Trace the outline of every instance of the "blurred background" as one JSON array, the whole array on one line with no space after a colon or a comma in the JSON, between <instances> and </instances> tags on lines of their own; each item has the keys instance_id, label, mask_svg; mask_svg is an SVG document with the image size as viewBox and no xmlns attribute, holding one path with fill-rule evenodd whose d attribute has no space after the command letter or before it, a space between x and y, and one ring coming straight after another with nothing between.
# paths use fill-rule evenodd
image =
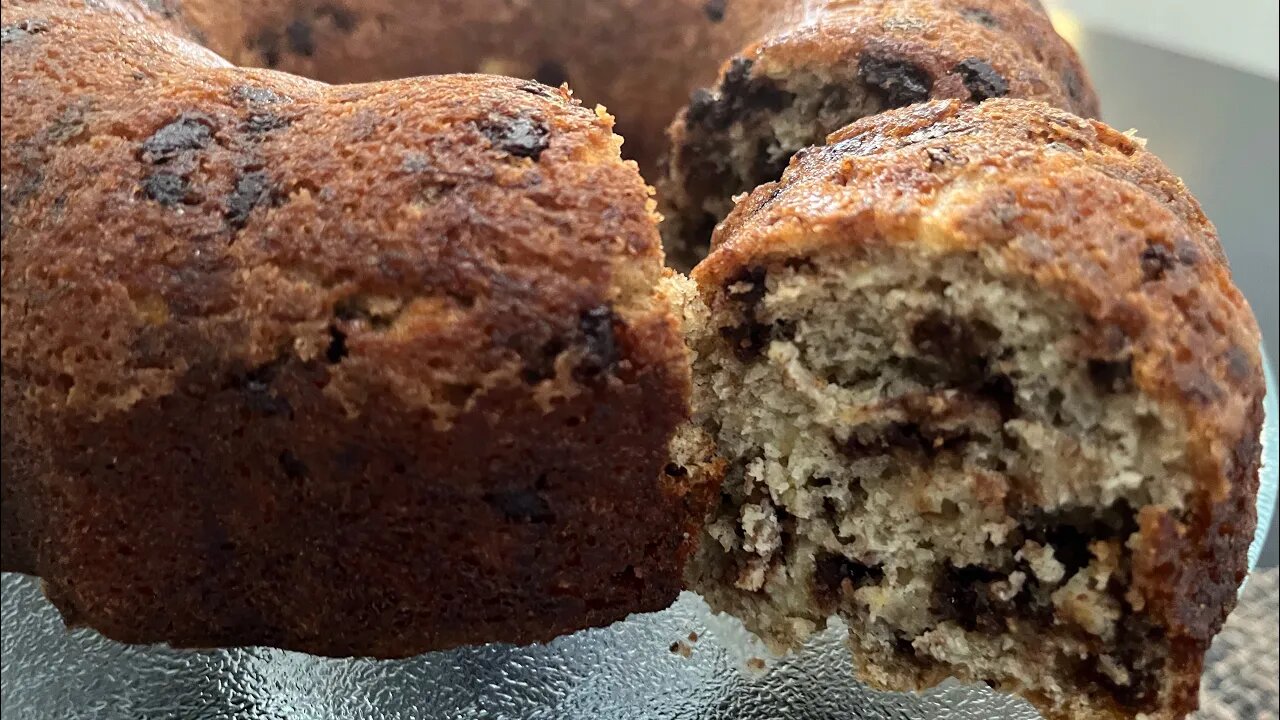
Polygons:
<instances>
[{"instance_id":1,"label":"blurred background","mask_svg":"<svg viewBox=\"0 0 1280 720\"><path fill-rule=\"evenodd\" d=\"M1217 226L1237 282L1253 306L1272 362L1279 358L1277 328L1280 312L1278 273L1280 266L1280 143L1280 89L1278 85L1280 4L1272 0L1220 0L1210 3L1187 0L1045 0L1057 28L1080 52L1102 99L1103 119L1121 130L1132 128L1149 141L1148 147L1179 173ZM1273 517L1269 537L1259 564L1267 568L1277 566L1277 519Z\"/></svg>"}]
</instances>

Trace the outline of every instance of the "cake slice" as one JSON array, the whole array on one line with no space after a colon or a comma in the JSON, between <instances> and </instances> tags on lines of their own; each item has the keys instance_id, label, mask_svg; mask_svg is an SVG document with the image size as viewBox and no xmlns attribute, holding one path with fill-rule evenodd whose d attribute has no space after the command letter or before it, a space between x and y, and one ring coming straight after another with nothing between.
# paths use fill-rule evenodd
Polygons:
<instances>
[{"instance_id":1,"label":"cake slice","mask_svg":"<svg viewBox=\"0 0 1280 720\"><path fill-rule=\"evenodd\" d=\"M777 648L794 647L836 614L848 621L857 672L873 686L898 690L929 687L949 676L1024 695L1050 718L1178 718L1194 709L1204 653L1235 601L1254 527L1263 393L1257 323L1231 278L1214 230L1182 183L1132 137L1035 102L996 99L976 106L939 101L860 120L795 158L780 182L753 191L718 229L712 254L694 272L685 307L695 378L693 434L705 434L718 449L717 468L699 457L677 458L676 465L724 475L722 490L686 579L715 609L734 613Z\"/></svg>"}]
</instances>

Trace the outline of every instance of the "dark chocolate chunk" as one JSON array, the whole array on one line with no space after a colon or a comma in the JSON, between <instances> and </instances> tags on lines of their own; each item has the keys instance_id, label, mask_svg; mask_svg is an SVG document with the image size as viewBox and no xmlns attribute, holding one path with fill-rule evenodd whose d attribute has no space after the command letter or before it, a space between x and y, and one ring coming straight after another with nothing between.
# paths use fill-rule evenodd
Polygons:
<instances>
[{"instance_id":1,"label":"dark chocolate chunk","mask_svg":"<svg viewBox=\"0 0 1280 720\"><path fill-rule=\"evenodd\" d=\"M726 12L727 0L706 0L703 9L708 19L715 23L723 21Z\"/></svg>"},{"instance_id":2,"label":"dark chocolate chunk","mask_svg":"<svg viewBox=\"0 0 1280 720\"><path fill-rule=\"evenodd\" d=\"M288 127L292 123L292 119L268 112L252 113L241 125L241 130L252 135L260 135Z\"/></svg>"},{"instance_id":3,"label":"dark chocolate chunk","mask_svg":"<svg viewBox=\"0 0 1280 720\"><path fill-rule=\"evenodd\" d=\"M1227 365L1227 373L1229 378L1237 382L1243 382L1253 374L1254 368L1250 355L1241 347L1232 345L1225 354Z\"/></svg>"},{"instance_id":4,"label":"dark chocolate chunk","mask_svg":"<svg viewBox=\"0 0 1280 720\"><path fill-rule=\"evenodd\" d=\"M186 178L169 172L161 171L148 176L143 182L143 190L147 197L166 206L173 206L185 202L189 192L189 184Z\"/></svg>"},{"instance_id":5,"label":"dark chocolate chunk","mask_svg":"<svg viewBox=\"0 0 1280 720\"><path fill-rule=\"evenodd\" d=\"M987 377L989 361L988 357L993 351L1000 336L999 331L988 323L977 319L968 320L952 317L936 311L927 315L914 325L911 332L912 342L921 353L938 362L952 382L960 385L979 384Z\"/></svg>"},{"instance_id":6,"label":"dark chocolate chunk","mask_svg":"<svg viewBox=\"0 0 1280 720\"><path fill-rule=\"evenodd\" d=\"M614 329L615 315L609 305L601 305L583 313L579 321L579 326L582 336L583 353L574 375L580 379L590 379L613 370L619 359Z\"/></svg>"},{"instance_id":7,"label":"dark chocolate chunk","mask_svg":"<svg viewBox=\"0 0 1280 720\"><path fill-rule=\"evenodd\" d=\"M1021 414L1017 402L1016 389L1012 380L1009 376L1002 374L996 374L985 377L977 389L977 394L982 398L994 404L998 410L1003 423L1015 419Z\"/></svg>"},{"instance_id":8,"label":"dark chocolate chunk","mask_svg":"<svg viewBox=\"0 0 1280 720\"><path fill-rule=\"evenodd\" d=\"M479 126L481 131L495 147L513 156L530 158L536 161L549 145L549 129L542 122L526 117L503 117L495 116Z\"/></svg>"},{"instance_id":9,"label":"dark chocolate chunk","mask_svg":"<svg viewBox=\"0 0 1280 720\"><path fill-rule=\"evenodd\" d=\"M242 175L237 179L234 191L228 198L226 210L224 216L230 226L236 229L242 228L246 223L253 209L263 202L268 195L269 179L266 171L254 171Z\"/></svg>"},{"instance_id":10,"label":"dark chocolate chunk","mask_svg":"<svg viewBox=\"0 0 1280 720\"><path fill-rule=\"evenodd\" d=\"M563 66L558 62L552 60L548 60L539 64L535 70L533 79L542 84L553 88L558 87L565 83L569 80L567 72Z\"/></svg>"},{"instance_id":11,"label":"dark chocolate chunk","mask_svg":"<svg viewBox=\"0 0 1280 720\"><path fill-rule=\"evenodd\" d=\"M854 590L880 583L884 577L882 564L868 565L838 554L825 554L816 558L813 579L815 594L826 598L831 603L839 598L844 582L848 580Z\"/></svg>"},{"instance_id":12,"label":"dark chocolate chunk","mask_svg":"<svg viewBox=\"0 0 1280 720\"><path fill-rule=\"evenodd\" d=\"M282 53L282 39L279 32L269 29L264 29L256 35L250 43L250 48L255 51L261 56L264 66L268 68L278 67Z\"/></svg>"},{"instance_id":13,"label":"dark chocolate chunk","mask_svg":"<svg viewBox=\"0 0 1280 720\"><path fill-rule=\"evenodd\" d=\"M965 630L995 633L1005 631L1005 620L1013 614L1014 606L995 595L991 584L1008 579L1004 573L975 565L955 566L948 563L940 572L934 586L931 609L940 619L953 621Z\"/></svg>"},{"instance_id":14,"label":"dark chocolate chunk","mask_svg":"<svg viewBox=\"0 0 1280 720\"><path fill-rule=\"evenodd\" d=\"M1087 361L1087 369L1090 379L1100 392L1112 394L1117 394L1130 392L1134 389L1132 371L1132 359L1127 358L1119 360L1091 359Z\"/></svg>"},{"instance_id":15,"label":"dark chocolate chunk","mask_svg":"<svg viewBox=\"0 0 1280 720\"><path fill-rule=\"evenodd\" d=\"M689 473L688 469L681 465L674 463L668 463L664 469L664 473L669 476L675 478L680 478L687 477Z\"/></svg>"},{"instance_id":16,"label":"dark chocolate chunk","mask_svg":"<svg viewBox=\"0 0 1280 720\"><path fill-rule=\"evenodd\" d=\"M927 71L920 67L904 60L885 57L864 53L859 59L858 76L864 84L879 89L885 96L887 106L891 108L900 107L925 101L929 98L934 81Z\"/></svg>"},{"instance_id":17,"label":"dark chocolate chunk","mask_svg":"<svg viewBox=\"0 0 1280 720\"><path fill-rule=\"evenodd\" d=\"M705 88L697 88L691 94L686 114L687 121L691 124L700 125L719 125L719 121L713 121L717 111L717 105L715 95L709 90Z\"/></svg>"},{"instance_id":18,"label":"dark chocolate chunk","mask_svg":"<svg viewBox=\"0 0 1280 720\"><path fill-rule=\"evenodd\" d=\"M1162 243L1152 242L1142 252L1140 256L1140 262L1145 281L1154 281L1162 279L1168 271L1174 268L1177 263L1171 249Z\"/></svg>"},{"instance_id":19,"label":"dark chocolate chunk","mask_svg":"<svg viewBox=\"0 0 1280 720\"><path fill-rule=\"evenodd\" d=\"M781 177L788 166L791 157L786 154L778 152L776 139L771 136L767 136L760 139L757 144L751 169L752 177L763 179L775 180Z\"/></svg>"},{"instance_id":20,"label":"dark chocolate chunk","mask_svg":"<svg viewBox=\"0 0 1280 720\"><path fill-rule=\"evenodd\" d=\"M278 457L278 462L282 470L288 478L298 480L306 478L309 474L309 467L289 450L283 450Z\"/></svg>"},{"instance_id":21,"label":"dark chocolate chunk","mask_svg":"<svg viewBox=\"0 0 1280 720\"><path fill-rule=\"evenodd\" d=\"M328 18L336 29L343 32L349 32L355 28L359 19L356 14L350 10L337 4L331 3L320 6L317 10L317 17Z\"/></svg>"},{"instance_id":22,"label":"dark chocolate chunk","mask_svg":"<svg viewBox=\"0 0 1280 720\"><path fill-rule=\"evenodd\" d=\"M213 120L207 116L191 113L184 113L158 130L142 143L142 159L154 163L162 162L173 158L184 152L198 150L207 146L213 137Z\"/></svg>"},{"instance_id":23,"label":"dark chocolate chunk","mask_svg":"<svg viewBox=\"0 0 1280 720\"><path fill-rule=\"evenodd\" d=\"M518 89L524 92L531 94L550 98L556 96L552 89L537 82L529 82L520 85Z\"/></svg>"},{"instance_id":24,"label":"dark chocolate chunk","mask_svg":"<svg viewBox=\"0 0 1280 720\"><path fill-rule=\"evenodd\" d=\"M51 28L48 20L38 19L29 19L17 23L4 25L0 30L0 45L7 45L30 36L46 32Z\"/></svg>"},{"instance_id":25,"label":"dark chocolate chunk","mask_svg":"<svg viewBox=\"0 0 1280 720\"><path fill-rule=\"evenodd\" d=\"M1093 557L1088 545L1094 541L1126 541L1137 529L1136 513L1126 500L1119 500L1105 508L1074 507L1047 511L1039 508L1034 508L1020 518L1018 523L1026 538L1044 546L1052 547L1055 559L1064 566L1066 579L1088 565Z\"/></svg>"},{"instance_id":26,"label":"dark chocolate chunk","mask_svg":"<svg viewBox=\"0 0 1280 720\"><path fill-rule=\"evenodd\" d=\"M788 106L796 99L794 95L780 89L774 80L765 76L753 77L754 62L748 59L736 56L731 61L730 65L721 84L721 97L729 99L734 115L746 110L778 111Z\"/></svg>"},{"instance_id":27,"label":"dark chocolate chunk","mask_svg":"<svg viewBox=\"0 0 1280 720\"><path fill-rule=\"evenodd\" d=\"M1067 66L1061 73L1063 84L1067 91L1069 98L1074 102L1081 102L1084 96L1084 87L1083 82L1078 72L1072 66Z\"/></svg>"},{"instance_id":28,"label":"dark chocolate chunk","mask_svg":"<svg viewBox=\"0 0 1280 720\"><path fill-rule=\"evenodd\" d=\"M753 62L747 58L735 57L726 71L717 92L699 88L692 93L686 116L686 122L712 132L725 130L752 112L775 112L789 106L795 99L794 94L784 91L769 77L752 77Z\"/></svg>"},{"instance_id":29,"label":"dark chocolate chunk","mask_svg":"<svg viewBox=\"0 0 1280 720\"><path fill-rule=\"evenodd\" d=\"M253 104L274 104L286 102L287 98L271 90L259 87L242 85L237 85L232 88L232 95L237 100Z\"/></svg>"},{"instance_id":30,"label":"dark chocolate chunk","mask_svg":"<svg viewBox=\"0 0 1280 720\"><path fill-rule=\"evenodd\" d=\"M973 440L972 433L962 429L946 429L934 427L925 427L916 422L893 422L881 428L858 428L851 432L849 437L840 447L842 452L851 459L857 459L884 454L903 454L932 458L943 452L955 450Z\"/></svg>"},{"instance_id":31,"label":"dark chocolate chunk","mask_svg":"<svg viewBox=\"0 0 1280 720\"><path fill-rule=\"evenodd\" d=\"M516 522L547 523L554 522L555 517L548 502L536 489L517 489L491 492L483 494L484 501L500 512L506 520Z\"/></svg>"},{"instance_id":32,"label":"dark chocolate chunk","mask_svg":"<svg viewBox=\"0 0 1280 720\"><path fill-rule=\"evenodd\" d=\"M347 335L336 327L330 325L329 330L330 341L326 349L325 355L326 359L329 364L336 364L340 362L350 354L346 343Z\"/></svg>"},{"instance_id":33,"label":"dark chocolate chunk","mask_svg":"<svg viewBox=\"0 0 1280 720\"><path fill-rule=\"evenodd\" d=\"M314 54L316 47L313 35L313 27L310 19L298 18L289 23L286 27L285 34L290 50L296 54L308 58Z\"/></svg>"},{"instance_id":34,"label":"dark chocolate chunk","mask_svg":"<svg viewBox=\"0 0 1280 720\"><path fill-rule=\"evenodd\" d=\"M44 134L45 141L50 144L64 144L84 133L87 128L87 117L93 106L93 101L88 98L79 98L62 111L50 124Z\"/></svg>"},{"instance_id":35,"label":"dark chocolate chunk","mask_svg":"<svg viewBox=\"0 0 1280 720\"><path fill-rule=\"evenodd\" d=\"M985 9L977 8L965 8L960 11L962 16L971 21L989 28L996 28L1000 27L1000 23L994 15Z\"/></svg>"},{"instance_id":36,"label":"dark chocolate chunk","mask_svg":"<svg viewBox=\"0 0 1280 720\"><path fill-rule=\"evenodd\" d=\"M766 282L767 270L763 267L757 266L744 269L725 283L726 292L738 305L742 321L737 325L720 329L720 334L729 344L736 357L742 362L747 363L758 359L773 337L773 327L758 320L759 306L767 290Z\"/></svg>"},{"instance_id":37,"label":"dark chocolate chunk","mask_svg":"<svg viewBox=\"0 0 1280 720\"><path fill-rule=\"evenodd\" d=\"M951 71L960 75L965 86L969 90L971 99L976 102L981 102L988 99L1003 97L1008 93L1008 82L985 61L977 58L968 58L958 63Z\"/></svg>"},{"instance_id":38,"label":"dark chocolate chunk","mask_svg":"<svg viewBox=\"0 0 1280 720\"><path fill-rule=\"evenodd\" d=\"M932 147L926 149L926 154L929 159L929 169L935 172L939 171L951 165L963 164L964 160L953 154L949 148L942 148Z\"/></svg>"},{"instance_id":39,"label":"dark chocolate chunk","mask_svg":"<svg viewBox=\"0 0 1280 720\"><path fill-rule=\"evenodd\" d=\"M1082 685L1097 685L1112 697L1120 707L1135 712L1154 710L1162 683L1165 654L1159 649L1167 643L1164 629L1142 616L1126 612L1116 624L1116 637L1105 647L1105 652L1127 671L1129 682L1123 685L1099 669L1096 658L1090 657L1081 661L1076 668Z\"/></svg>"}]
</instances>

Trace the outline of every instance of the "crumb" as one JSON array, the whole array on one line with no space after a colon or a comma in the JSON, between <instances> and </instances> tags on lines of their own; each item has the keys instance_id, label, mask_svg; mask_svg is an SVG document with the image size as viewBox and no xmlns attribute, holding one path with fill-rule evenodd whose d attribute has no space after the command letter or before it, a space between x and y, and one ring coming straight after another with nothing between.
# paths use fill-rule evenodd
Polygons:
<instances>
[{"instance_id":1,"label":"crumb","mask_svg":"<svg viewBox=\"0 0 1280 720\"><path fill-rule=\"evenodd\" d=\"M688 635L688 640L692 643L696 643L700 637L696 631L691 631Z\"/></svg>"},{"instance_id":2,"label":"crumb","mask_svg":"<svg viewBox=\"0 0 1280 720\"><path fill-rule=\"evenodd\" d=\"M692 649L689 645L682 641L675 641L669 647L669 651L674 654L678 654L685 658L691 657L692 653Z\"/></svg>"},{"instance_id":3,"label":"crumb","mask_svg":"<svg viewBox=\"0 0 1280 720\"><path fill-rule=\"evenodd\" d=\"M747 660L746 664L748 669L755 671L763 671L766 667L766 663L762 658L756 657L752 657Z\"/></svg>"}]
</instances>

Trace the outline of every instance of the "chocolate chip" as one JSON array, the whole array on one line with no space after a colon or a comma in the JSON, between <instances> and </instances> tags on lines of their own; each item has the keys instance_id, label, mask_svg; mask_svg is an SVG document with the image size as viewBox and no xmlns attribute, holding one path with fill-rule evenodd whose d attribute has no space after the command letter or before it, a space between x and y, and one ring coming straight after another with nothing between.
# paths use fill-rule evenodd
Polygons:
<instances>
[{"instance_id":1,"label":"chocolate chip","mask_svg":"<svg viewBox=\"0 0 1280 720\"><path fill-rule=\"evenodd\" d=\"M186 178L169 172L161 171L148 176L143 182L143 190L147 197L166 206L172 206L180 204L186 201L189 191L189 184Z\"/></svg>"},{"instance_id":2,"label":"chocolate chip","mask_svg":"<svg viewBox=\"0 0 1280 720\"><path fill-rule=\"evenodd\" d=\"M241 125L240 130L253 135L260 135L288 127L293 121L289 118L280 116L273 113L263 112L251 114Z\"/></svg>"},{"instance_id":3,"label":"chocolate chip","mask_svg":"<svg viewBox=\"0 0 1280 720\"><path fill-rule=\"evenodd\" d=\"M935 582L930 610L942 621L950 620L969 632L1002 632L1005 628L1005 618L1012 615L1013 607L994 594L991 584L1008 579L1004 573L975 565L955 566L947 562Z\"/></svg>"},{"instance_id":4,"label":"chocolate chip","mask_svg":"<svg viewBox=\"0 0 1280 720\"><path fill-rule=\"evenodd\" d=\"M1176 266L1176 260L1170 248L1158 242L1153 242L1144 249L1140 256L1140 263L1145 281L1151 282L1162 279L1166 273Z\"/></svg>"},{"instance_id":5,"label":"chocolate chip","mask_svg":"<svg viewBox=\"0 0 1280 720\"><path fill-rule=\"evenodd\" d=\"M1246 380L1253 374L1254 368L1250 354L1240 347L1233 345L1226 353L1227 369L1228 377L1236 382L1242 382Z\"/></svg>"},{"instance_id":6,"label":"chocolate chip","mask_svg":"<svg viewBox=\"0 0 1280 720\"><path fill-rule=\"evenodd\" d=\"M688 469L678 464L670 463L664 467L664 473L669 476L675 478L680 478L687 477L689 473Z\"/></svg>"},{"instance_id":7,"label":"chocolate chip","mask_svg":"<svg viewBox=\"0 0 1280 720\"><path fill-rule=\"evenodd\" d=\"M247 379L243 384L245 403L250 411L266 417L283 417L292 418L294 411L288 399L278 394L272 390L269 381L264 382Z\"/></svg>"},{"instance_id":8,"label":"chocolate chip","mask_svg":"<svg viewBox=\"0 0 1280 720\"><path fill-rule=\"evenodd\" d=\"M1174 250L1178 261L1182 264L1188 266L1193 266L1197 264L1201 261L1201 253L1195 244L1189 238L1183 237L1178 237L1174 243Z\"/></svg>"},{"instance_id":9,"label":"chocolate chip","mask_svg":"<svg viewBox=\"0 0 1280 720\"><path fill-rule=\"evenodd\" d=\"M946 378L956 385L972 385L981 383L987 378L989 362L988 356L994 349L1000 337L999 331L988 323L977 319L967 320L948 316L936 311L928 314L913 326L911 332L912 342L919 352L936 362L945 370Z\"/></svg>"},{"instance_id":10,"label":"chocolate chip","mask_svg":"<svg viewBox=\"0 0 1280 720\"><path fill-rule=\"evenodd\" d=\"M943 452L955 450L972 441L974 437L968 431L960 429L927 428L916 422L894 422L880 428L862 427L854 429L846 441L839 446L842 453L853 460L889 454L896 454L932 458Z\"/></svg>"},{"instance_id":11,"label":"chocolate chip","mask_svg":"<svg viewBox=\"0 0 1280 720\"><path fill-rule=\"evenodd\" d=\"M569 80L567 72L561 64L555 61L548 60L539 64L534 73L534 79L543 85L551 87L559 87Z\"/></svg>"},{"instance_id":12,"label":"chocolate chip","mask_svg":"<svg viewBox=\"0 0 1280 720\"><path fill-rule=\"evenodd\" d=\"M268 68L279 67L282 51L281 47L282 39L280 33L274 30L264 29L256 35L249 44L250 48L260 55L264 66Z\"/></svg>"},{"instance_id":13,"label":"chocolate chip","mask_svg":"<svg viewBox=\"0 0 1280 720\"><path fill-rule=\"evenodd\" d=\"M716 117L717 111L717 104L715 95L709 90L705 88L697 88L691 94L686 114L687 122L698 125L719 125L720 123Z\"/></svg>"},{"instance_id":14,"label":"chocolate chip","mask_svg":"<svg viewBox=\"0 0 1280 720\"><path fill-rule=\"evenodd\" d=\"M829 604L833 604L839 600L846 580L849 581L851 589L855 590L860 588L879 584L884 577L882 564L868 565L838 554L825 554L816 558L813 577L814 594Z\"/></svg>"},{"instance_id":15,"label":"chocolate chip","mask_svg":"<svg viewBox=\"0 0 1280 720\"><path fill-rule=\"evenodd\" d=\"M961 10L961 15L966 19L989 28L999 28L1000 24L996 17L987 10L979 8L965 8Z\"/></svg>"},{"instance_id":16,"label":"chocolate chip","mask_svg":"<svg viewBox=\"0 0 1280 720\"><path fill-rule=\"evenodd\" d=\"M289 99L269 89L259 87L242 85L237 85L232 88L232 96L237 100L253 104L274 104L286 102Z\"/></svg>"},{"instance_id":17,"label":"chocolate chip","mask_svg":"<svg viewBox=\"0 0 1280 720\"><path fill-rule=\"evenodd\" d=\"M1003 424L1020 416L1020 409L1017 403L1016 389L1010 377L1003 374L996 374L985 377L977 389L978 396L994 404L998 410Z\"/></svg>"},{"instance_id":18,"label":"chocolate chip","mask_svg":"<svg viewBox=\"0 0 1280 720\"><path fill-rule=\"evenodd\" d=\"M732 109L736 115L744 110L755 110L778 111L790 105L795 99L794 95L780 89L774 80L765 76L753 76L754 61L746 58L736 57L731 60L730 65L721 84L721 97L730 99Z\"/></svg>"},{"instance_id":19,"label":"chocolate chip","mask_svg":"<svg viewBox=\"0 0 1280 720\"><path fill-rule=\"evenodd\" d=\"M1093 557L1088 545L1095 541L1126 541L1137 529L1136 512L1126 500L1119 500L1106 508L1074 507L1052 510L1035 508L1019 518L1018 524L1026 539L1053 548L1054 558L1067 569L1064 577L1068 578L1087 566Z\"/></svg>"},{"instance_id":20,"label":"chocolate chip","mask_svg":"<svg viewBox=\"0 0 1280 720\"><path fill-rule=\"evenodd\" d=\"M707 0L703 6L704 12L708 18L714 23L718 23L724 20L726 10L727 0Z\"/></svg>"},{"instance_id":21,"label":"chocolate chip","mask_svg":"<svg viewBox=\"0 0 1280 720\"><path fill-rule=\"evenodd\" d=\"M213 137L213 121L206 116L192 113L184 113L176 119L165 125L142 143L142 159L149 162L158 163L171 159L184 152L198 150L206 147Z\"/></svg>"},{"instance_id":22,"label":"chocolate chip","mask_svg":"<svg viewBox=\"0 0 1280 720\"><path fill-rule=\"evenodd\" d=\"M314 40L312 23L308 19L298 18L289 23L286 27L285 34L290 50L300 56L309 57L314 54L316 47Z\"/></svg>"},{"instance_id":23,"label":"chocolate chip","mask_svg":"<svg viewBox=\"0 0 1280 720\"><path fill-rule=\"evenodd\" d=\"M39 19L29 19L17 23L4 25L0 30L0 45L8 45L29 36L47 32L50 28L50 24L47 20Z\"/></svg>"},{"instance_id":24,"label":"chocolate chip","mask_svg":"<svg viewBox=\"0 0 1280 720\"><path fill-rule=\"evenodd\" d=\"M951 71L960 75L965 86L969 90L971 99L976 102L981 102L988 99L1003 97L1008 93L1008 82L985 61L977 58L968 58L958 63Z\"/></svg>"},{"instance_id":25,"label":"chocolate chip","mask_svg":"<svg viewBox=\"0 0 1280 720\"><path fill-rule=\"evenodd\" d=\"M518 90L531 94L549 98L555 96L550 88L537 82L530 82L519 85Z\"/></svg>"},{"instance_id":26,"label":"chocolate chip","mask_svg":"<svg viewBox=\"0 0 1280 720\"><path fill-rule=\"evenodd\" d=\"M1061 74L1062 81L1070 99L1074 102L1078 103L1082 101L1084 94L1084 86L1080 74L1071 66L1064 68Z\"/></svg>"},{"instance_id":27,"label":"chocolate chip","mask_svg":"<svg viewBox=\"0 0 1280 720\"><path fill-rule=\"evenodd\" d=\"M583 313L579 321L579 327L582 337L583 354L574 374L580 379L590 379L611 371L616 365L619 359L614 330L615 315L609 305L601 305Z\"/></svg>"},{"instance_id":28,"label":"chocolate chip","mask_svg":"<svg viewBox=\"0 0 1280 720\"><path fill-rule=\"evenodd\" d=\"M44 134L44 138L47 143L61 145L83 134L87 128L87 117L93 106L93 101L88 98L78 98L58 115L49 125Z\"/></svg>"},{"instance_id":29,"label":"chocolate chip","mask_svg":"<svg viewBox=\"0 0 1280 720\"><path fill-rule=\"evenodd\" d=\"M353 12L345 8L335 4L326 4L317 9L317 17L327 17L336 29L343 32L349 32L356 27L358 19L357 15Z\"/></svg>"},{"instance_id":30,"label":"chocolate chip","mask_svg":"<svg viewBox=\"0 0 1280 720\"><path fill-rule=\"evenodd\" d=\"M306 478L309 474L309 467L289 450L283 450L278 457L278 462L282 470L288 478L295 480L300 480Z\"/></svg>"},{"instance_id":31,"label":"chocolate chip","mask_svg":"<svg viewBox=\"0 0 1280 720\"><path fill-rule=\"evenodd\" d=\"M484 493L483 500L497 510L506 520L514 522L549 523L554 522L555 517L548 502L538 491L531 489L519 489Z\"/></svg>"},{"instance_id":32,"label":"chocolate chip","mask_svg":"<svg viewBox=\"0 0 1280 720\"><path fill-rule=\"evenodd\" d=\"M900 107L925 101L929 98L933 84L933 79L926 70L908 61L869 54L863 54L859 59L858 75L864 84L879 89L884 95L888 107Z\"/></svg>"},{"instance_id":33,"label":"chocolate chip","mask_svg":"<svg viewBox=\"0 0 1280 720\"><path fill-rule=\"evenodd\" d=\"M266 198L269 185L269 181L267 173L263 171L254 171L242 175L237 179L234 191L228 198L224 217L232 228L239 229L244 226L253 210Z\"/></svg>"},{"instance_id":34,"label":"chocolate chip","mask_svg":"<svg viewBox=\"0 0 1280 720\"><path fill-rule=\"evenodd\" d=\"M333 326L329 326L329 331L330 341L326 349L325 355L326 359L329 364L336 364L340 362L350 354L346 344L347 336L345 333Z\"/></svg>"},{"instance_id":35,"label":"chocolate chip","mask_svg":"<svg viewBox=\"0 0 1280 720\"><path fill-rule=\"evenodd\" d=\"M751 60L736 56L731 62L716 92L701 88L693 91L686 113L686 123L714 132L726 130L736 122L746 119L749 113L760 111L775 112L789 106L795 99L795 95L782 90L775 81L767 77L753 77L752 71L754 64Z\"/></svg>"},{"instance_id":36,"label":"chocolate chip","mask_svg":"<svg viewBox=\"0 0 1280 720\"><path fill-rule=\"evenodd\" d=\"M496 148L516 157L527 157L537 161L540 157L541 153L548 148L550 131L543 123L527 117L495 117L480 125L480 130Z\"/></svg>"},{"instance_id":37,"label":"chocolate chip","mask_svg":"<svg viewBox=\"0 0 1280 720\"><path fill-rule=\"evenodd\" d=\"M747 363L757 360L773 338L773 327L760 321L758 317L760 304L767 290L766 281L767 272L764 267L756 266L742 270L725 283L725 292L738 306L742 320L738 325L722 328L719 333L728 343L732 351L741 362Z\"/></svg>"},{"instance_id":38,"label":"chocolate chip","mask_svg":"<svg viewBox=\"0 0 1280 720\"><path fill-rule=\"evenodd\" d=\"M1132 373L1132 359L1127 358L1120 360L1091 359L1087 361L1087 371L1091 381L1101 392L1111 394L1118 394L1130 392L1134 389Z\"/></svg>"},{"instance_id":39,"label":"chocolate chip","mask_svg":"<svg viewBox=\"0 0 1280 720\"><path fill-rule=\"evenodd\" d=\"M931 147L926 149L926 154L929 159L929 167L930 171L936 172L952 165L958 165L966 163L964 159L953 154L950 148L945 148Z\"/></svg>"}]
</instances>

